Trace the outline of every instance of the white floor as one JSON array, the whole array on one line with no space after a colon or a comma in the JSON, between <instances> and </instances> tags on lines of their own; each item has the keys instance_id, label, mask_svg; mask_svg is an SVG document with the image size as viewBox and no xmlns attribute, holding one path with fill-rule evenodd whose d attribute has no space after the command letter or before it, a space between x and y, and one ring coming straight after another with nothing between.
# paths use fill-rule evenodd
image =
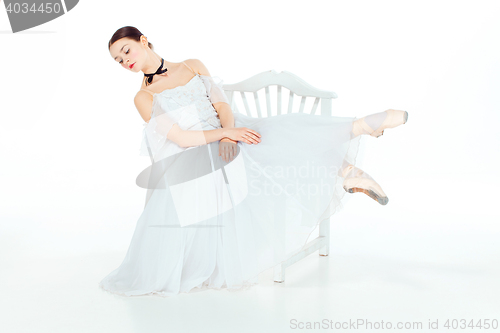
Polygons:
<instances>
[{"instance_id":1,"label":"white floor","mask_svg":"<svg viewBox=\"0 0 500 333\"><path fill-rule=\"evenodd\" d=\"M6 11L0 10L1 63L0 97L0 333L165 333L327 332L331 331L360 332L500 332L500 205L499 199L500 89L499 1L296 1L253 1L245 7L245 15L232 15L235 1L161 1L123 6L124 1L81 2L69 14L26 32L11 34ZM271 270L260 275L260 284L245 292L204 291L163 298L149 296L128 298L110 294L98 288L99 281L123 261L146 193L135 185L136 176L149 165L148 157L138 157L142 121L131 103L139 78L118 68L104 48L113 31L126 23L139 27L167 61L197 58L229 84L269 69L292 71L317 88L335 91L340 97L332 102L334 116L363 116L390 108L409 110L409 124L387 131L381 139L366 138L366 171L380 183L391 200L383 207L360 193L352 194L344 210L333 216L331 223L331 252L327 258L314 253L286 270L286 283L274 283ZM307 324L334 322L333 329L308 329ZM396 329L398 324L422 323L420 327ZM348 324L369 321L373 329ZM271 37L250 40L241 36L266 36L272 31ZM152 20L155 13L165 14L166 19ZM485 328L485 320L498 328ZM430 321L439 326L429 330Z\"/></svg>"},{"instance_id":2,"label":"white floor","mask_svg":"<svg viewBox=\"0 0 500 333\"><path fill-rule=\"evenodd\" d=\"M34 221L14 221L10 224L2 224L0 261L1 265L0 332L148 332L258 332L329 331L324 324L333 320L333 327L344 323L344 331L371 331L357 321L371 321L374 332L377 325L391 323L394 330L398 322L408 325L421 322L421 329L405 328L401 331L445 331L445 320L473 320L475 326L478 320L500 320L500 256L498 214L493 214L495 203L494 188L481 180L460 187L465 191L432 191L423 198L422 179L400 181L394 178L384 182L386 192L395 194L387 206L382 206L361 194L352 194L345 208L332 219L331 256L321 257L316 253L287 269L285 284L274 283L271 270L261 273L259 285L242 292L215 291L199 291L168 298L145 296L128 298L110 294L98 288L99 280L122 262L134 225L120 234L77 231L63 234L56 228L42 227ZM111 238L122 239L118 251L97 251L99 242ZM452 188L452 179L440 179L441 189ZM306 329L308 323L320 322L322 329ZM428 324L438 320L439 330L430 330ZM461 332L477 332L479 328L455 329ZM464 199L464 192L476 192ZM349 322L361 324L349 327ZM491 210L480 210L479 205Z\"/></svg>"}]
</instances>

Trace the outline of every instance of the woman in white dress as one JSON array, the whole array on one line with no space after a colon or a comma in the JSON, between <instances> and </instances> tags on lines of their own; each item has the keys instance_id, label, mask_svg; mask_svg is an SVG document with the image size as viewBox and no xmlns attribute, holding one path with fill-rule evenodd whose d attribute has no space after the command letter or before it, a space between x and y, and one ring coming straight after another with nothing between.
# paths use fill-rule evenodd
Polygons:
<instances>
[{"instance_id":1,"label":"woman in white dress","mask_svg":"<svg viewBox=\"0 0 500 333\"><path fill-rule=\"evenodd\" d=\"M145 76L140 90L134 98L135 105L144 122L141 154L150 156L153 164L137 178L137 184L147 189L146 204L137 224L129 248L121 265L106 276L98 285L103 289L123 296L144 295L171 296L197 288L238 290L258 283L258 274L282 262L301 250L313 230L342 207L344 193L362 192L384 206L389 199L371 176L354 166L361 134L379 137L384 130L406 123L408 112L399 110L388 110L359 118L326 116L294 113L264 118L254 118L232 111L218 77L212 77L202 62L196 59L175 63L166 61L155 52L145 36L134 27L127 26L116 31L108 45L112 58L130 72L143 72Z\"/></svg>"}]
</instances>

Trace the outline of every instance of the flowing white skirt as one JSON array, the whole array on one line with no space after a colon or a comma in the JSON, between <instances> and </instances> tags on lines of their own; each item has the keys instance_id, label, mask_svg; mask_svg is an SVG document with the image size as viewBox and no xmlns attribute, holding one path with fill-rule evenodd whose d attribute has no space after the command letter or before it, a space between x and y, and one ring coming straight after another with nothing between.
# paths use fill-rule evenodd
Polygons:
<instances>
[{"instance_id":1,"label":"flowing white skirt","mask_svg":"<svg viewBox=\"0 0 500 333\"><path fill-rule=\"evenodd\" d=\"M361 136L351 139L352 122L357 118L326 116L295 113L263 118L253 118L235 112L235 127L248 127L261 134L261 142L255 145L238 142L238 156L227 164L218 154L218 142L184 149L174 144L165 146L165 159L154 159L157 163L138 177L138 185L148 188L145 208L138 221L129 248L121 265L106 276L98 285L105 290L125 296L140 295L171 296L197 288L206 288L236 290L257 284L259 274L294 255L304 246L309 236L321 221L331 216L342 207L342 199L346 193L342 187L343 178L339 172L344 160L354 165ZM183 151L175 155L171 151Z\"/></svg>"}]
</instances>

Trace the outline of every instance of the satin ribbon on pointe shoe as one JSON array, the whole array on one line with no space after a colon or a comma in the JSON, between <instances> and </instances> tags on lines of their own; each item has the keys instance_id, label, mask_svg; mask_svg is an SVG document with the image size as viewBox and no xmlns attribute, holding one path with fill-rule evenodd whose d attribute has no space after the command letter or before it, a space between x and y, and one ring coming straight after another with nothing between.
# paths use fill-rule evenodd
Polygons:
<instances>
[{"instance_id":1,"label":"satin ribbon on pointe shoe","mask_svg":"<svg viewBox=\"0 0 500 333\"><path fill-rule=\"evenodd\" d=\"M358 168L353 165L348 165L342 172L342 177L345 178L343 183L343 187L346 192L351 193L360 192L365 194L376 201L382 205L386 205L389 199L380 186L372 177L362 170Z\"/></svg>"}]
</instances>

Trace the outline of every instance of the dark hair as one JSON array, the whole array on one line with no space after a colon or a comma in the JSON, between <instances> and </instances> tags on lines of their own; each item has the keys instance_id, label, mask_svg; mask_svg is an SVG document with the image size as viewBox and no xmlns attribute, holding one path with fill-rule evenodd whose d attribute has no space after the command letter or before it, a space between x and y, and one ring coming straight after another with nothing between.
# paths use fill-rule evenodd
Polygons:
<instances>
[{"instance_id":1,"label":"dark hair","mask_svg":"<svg viewBox=\"0 0 500 333\"><path fill-rule=\"evenodd\" d=\"M108 49L110 49L110 46L115 42L120 39L125 38L129 38L134 40L138 42L140 42L140 38L143 34L136 28L131 26L126 26L117 30L113 35L109 41L108 45ZM153 46L149 41L148 44L149 48L153 50Z\"/></svg>"}]
</instances>

